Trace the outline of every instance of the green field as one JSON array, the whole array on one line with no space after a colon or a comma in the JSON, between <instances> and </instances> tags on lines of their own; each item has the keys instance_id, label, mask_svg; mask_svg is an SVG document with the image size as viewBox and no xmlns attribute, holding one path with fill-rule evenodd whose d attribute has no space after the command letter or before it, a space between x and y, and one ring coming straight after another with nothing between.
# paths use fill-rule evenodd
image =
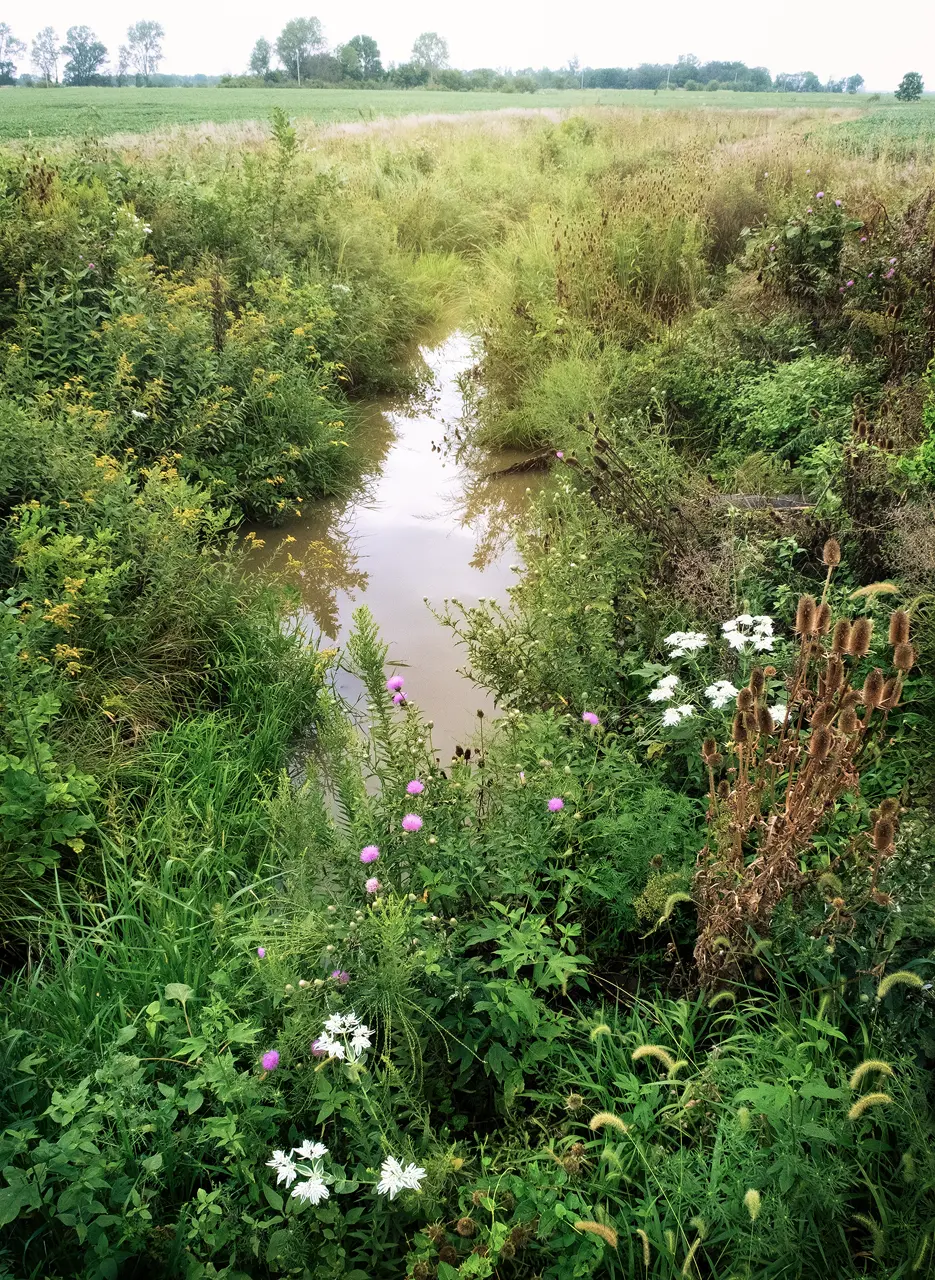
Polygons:
<instances>
[{"instance_id":1,"label":"green field","mask_svg":"<svg viewBox=\"0 0 935 1280\"><path fill-rule=\"evenodd\" d=\"M805 94L595 90L539 92L535 95L421 90L176 88L172 89L59 88L52 91L14 87L0 90L0 141L93 134L134 133L206 122L224 123L267 118L274 103L297 117L309 117L321 123L419 114L517 108L577 107L605 105L656 108L720 106L726 108L849 108L865 106L869 99L825 94ZM873 106L893 105L893 98L886 96Z\"/></svg>"}]
</instances>

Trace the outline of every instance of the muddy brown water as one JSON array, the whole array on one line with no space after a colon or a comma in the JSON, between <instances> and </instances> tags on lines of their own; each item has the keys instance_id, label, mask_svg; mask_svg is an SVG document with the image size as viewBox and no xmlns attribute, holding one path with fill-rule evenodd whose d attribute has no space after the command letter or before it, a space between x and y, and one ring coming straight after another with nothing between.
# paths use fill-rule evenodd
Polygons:
<instances>
[{"instance_id":1,"label":"muddy brown water","mask_svg":"<svg viewBox=\"0 0 935 1280\"><path fill-rule=\"evenodd\" d=\"M473 605L482 597L507 602L507 588L516 577L517 556L511 529L543 479L540 473L490 474L524 458L520 453L502 453L472 466L458 461L442 443L465 414L458 378L476 362L469 337L459 331L420 353L432 375L427 397L401 405L383 403L370 406L354 439L364 458L367 478L350 498L321 500L283 528L255 532L266 540L264 562L276 570L284 569L289 555L299 562L298 579L302 602L299 624L320 644L343 646L352 627L352 612L363 604L369 608L389 649L388 674L403 675L407 694L434 723L433 742L442 760L477 731L476 710L495 711L491 696L460 673L467 656L450 631L429 611L452 597ZM338 691L352 707L361 707L361 684L341 667L334 680Z\"/></svg>"}]
</instances>

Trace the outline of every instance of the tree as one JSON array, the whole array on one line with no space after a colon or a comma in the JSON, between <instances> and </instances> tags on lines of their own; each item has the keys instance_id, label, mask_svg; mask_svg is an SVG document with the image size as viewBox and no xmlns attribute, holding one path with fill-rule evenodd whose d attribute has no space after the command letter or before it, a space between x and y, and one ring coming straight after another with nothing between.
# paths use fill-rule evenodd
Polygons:
<instances>
[{"instance_id":1,"label":"tree","mask_svg":"<svg viewBox=\"0 0 935 1280\"><path fill-rule=\"evenodd\" d=\"M67 84L78 85L89 85L107 57L107 49L90 28L82 25L69 28L60 52L69 58L64 70L64 79Z\"/></svg>"},{"instance_id":2,"label":"tree","mask_svg":"<svg viewBox=\"0 0 935 1280\"><path fill-rule=\"evenodd\" d=\"M272 52L272 47L269 41L261 36L256 42L250 56L249 67L251 74L258 77L265 77L269 74Z\"/></svg>"},{"instance_id":3,"label":"tree","mask_svg":"<svg viewBox=\"0 0 935 1280\"><path fill-rule=\"evenodd\" d=\"M58 39L57 34L50 25L38 32L33 42L31 52L31 60L45 81L48 86L54 81L58 83L57 67L59 54Z\"/></svg>"},{"instance_id":4,"label":"tree","mask_svg":"<svg viewBox=\"0 0 935 1280\"><path fill-rule=\"evenodd\" d=\"M14 37L8 24L0 22L0 84L12 84L16 69L15 60L26 52L26 44Z\"/></svg>"},{"instance_id":5,"label":"tree","mask_svg":"<svg viewBox=\"0 0 935 1280\"><path fill-rule=\"evenodd\" d=\"M382 79L384 74L381 59L380 50L376 42L372 37L365 35L356 35L342 48L342 61L344 61L343 51L349 49L353 50L357 57L359 68L359 78L366 80L373 80Z\"/></svg>"},{"instance_id":6,"label":"tree","mask_svg":"<svg viewBox=\"0 0 935 1280\"><path fill-rule=\"evenodd\" d=\"M310 70L309 63L314 53L324 49L325 43L321 23L317 17L293 19L286 24L276 42L276 52L288 74L300 80L304 74L308 78Z\"/></svg>"},{"instance_id":7,"label":"tree","mask_svg":"<svg viewBox=\"0 0 935 1280\"><path fill-rule=\"evenodd\" d=\"M860 91L864 84L864 76L857 74L847 77L845 84L845 91L849 94L855 94Z\"/></svg>"},{"instance_id":8,"label":"tree","mask_svg":"<svg viewBox=\"0 0 935 1280\"><path fill-rule=\"evenodd\" d=\"M917 72L908 72L904 76L895 93L896 100L903 102L915 102L921 98L923 90L923 80L921 74Z\"/></svg>"},{"instance_id":9,"label":"tree","mask_svg":"<svg viewBox=\"0 0 935 1280\"><path fill-rule=\"evenodd\" d=\"M165 34L163 27L157 22L149 20L141 20L129 27L127 33L130 62L147 83L150 77L157 69L163 55L161 42Z\"/></svg>"},{"instance_id":10,"label":"tree","mask_svg":"<svg viewBox=\"0 0 935 1280\"><path fill-rule=\"evenodd\" d=\"M115 74L118 87L122 87L124 82L127 77L129 69L132 64L132 60L130 49L125 45L120 45L118 52L118 59Z\"/></svg>"},{"instance_id":11,"label":"tree","mask_svg":"<svg viewBox=\"0 0 935 1280\"><path fill-rule=\"evenodd\" d=\"M447 42L435 32L425 32L420 35L413 44L411 58L412 63L428 72L430 78L434 78L436 72L448 65L449 53Z\"/></svg>"}]
</instances>

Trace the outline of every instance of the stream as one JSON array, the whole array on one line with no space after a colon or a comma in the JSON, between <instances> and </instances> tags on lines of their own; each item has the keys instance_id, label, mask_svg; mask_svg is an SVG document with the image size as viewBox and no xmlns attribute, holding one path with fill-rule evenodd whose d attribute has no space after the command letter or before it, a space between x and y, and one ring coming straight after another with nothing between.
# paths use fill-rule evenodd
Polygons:
<instances>
[{"instance_id":1,"label":"stream","mask_svg":"<svg viewBox=\"0 0 935 1280\"><path fill-rule=\"evenodd\" d=\"M429 609L454 596L470 606L482 597L506 601L517 555L511 536L512 523L525 507L528 489L541 486L541 473L489 474L488 468L503 469L526 455L501 452L482 469L458 462L443 442L465 413L458 377L476 363L469 336L459 331L420 353L432 376L427 396L399 405L380 401L369 407L354 439L365 465L365 480L352 496L318 501L281 529L256 531L275 551L264 559L274 570L284 569L289 554L302 565L297 577L302 599L301 626L323 646L344 645L352 625L352 611L364 604L370 609L389 649L388 671L404 675L407 694L434 723L433 740L443 760L476 730L476 710L494 711L492 698L457 671L467 658L449 630L437 622ZM336 674L336 689L353 707L361 701L361 684L341 667ZM296 540L282 546L284 536Z\"/></svg>"}]
</instances>

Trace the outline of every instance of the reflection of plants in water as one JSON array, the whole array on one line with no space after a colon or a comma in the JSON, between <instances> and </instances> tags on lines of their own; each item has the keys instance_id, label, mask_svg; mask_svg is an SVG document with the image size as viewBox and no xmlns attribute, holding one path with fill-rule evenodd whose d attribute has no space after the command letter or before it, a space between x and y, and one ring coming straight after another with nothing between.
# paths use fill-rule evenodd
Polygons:
<instances>
[{"instance_id":1,"label":"reflection of plants in water","mask_svg":"<svg viewBox=\"0 0 935 1280\"><path fill-rule=\"evenodd\" d=\"M317 529L296 529L297 536L288 551L287 567L290 577L297 581L304 609L324 635L334 638L340 633L339 593L350 595L366 590L368 575L359 565L356 547L344 522L339 520L331 527L326 521L316 522Z\"/></svg>"},{"instance_id":2,"label":"reflection of plants in water","mask_svg":"<svg viewBox=\"0 0 935 1280\"><path fill-rule=\"evenodd\" d=\"M453 513L461 525L471 528L475 536L475 549L470 563L475 569L484 570L503 554L513 537L515 523L524 510L531 481L529 473L488 472L466 472L461 493ZM537 487L536 478L531 483Z\"/></svg>"}]
</instances>

